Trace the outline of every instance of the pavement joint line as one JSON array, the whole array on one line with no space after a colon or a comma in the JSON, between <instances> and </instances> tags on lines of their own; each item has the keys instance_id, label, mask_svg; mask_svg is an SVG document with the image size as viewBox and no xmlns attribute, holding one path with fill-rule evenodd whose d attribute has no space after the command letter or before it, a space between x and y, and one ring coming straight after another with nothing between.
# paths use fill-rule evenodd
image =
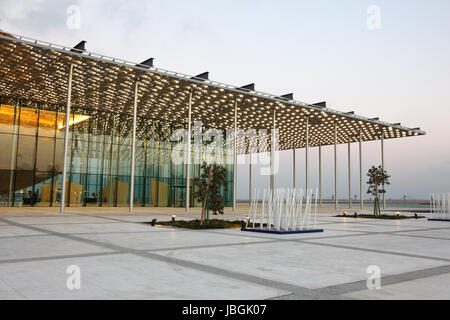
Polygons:
<instances>
[{"instance_id":1,"label":"pavement joint line","mask_svg":"<svg viewBox=\"0 0 450 320\"><path fill-rule=\"evenodd\" d=\"M418 270L398 274L386 275L381 275L381 287L415 280L416 280L430 277L443 274L450 273L450 265L441 266ZM333 295L340 295L363 290L368 290L366 280L362 280L343 284L334 285L316 289L314 290L318 291Z\"/></svg>"},{"instance_id":2,"label":"pavement joint line","mask_svg":"<svg viewBox=\"0 0 450 320\"><path fill-rule=\"evenodd\" d=\"M325 243L315 242L310 240L306 240L300 239L296 240L292 239L291 241L321 246L326 246L336 248L346 249L360 251L369 252L392 255L409 257L414 258L426 259L430 260L450 262L450 259L428 256L411 254L399 252L392 251L388 251L375 249L359 247L355 247L344 245L340 245Z\"/></svg>"},{"instance_id":3,"label":"pavement joint line","mask_svg":"<svg viewBox=\"0 0 450 320\"><path fill-rule=\"evenodd\" d=\"M353 236L368 235L378 235L382 234L387 235L391 235L409 237L414 237L430 239L443 240L450 240L450 238L436 237L421 235L412 235L402 234L400 233L416 232L431 231L435 230L448 229L446 228L435 229L433 228L425 228L427 229L409 230L389 231L385 232L367 231L359 231L353 230L350 232L356 232L365 233L363 234L356 234ZM337 229L325 229L328 230L337 231L341 231L343 230ZM317 238L315 239L319 239L321 238Z\"/></svg>"},{"instance_id":4,"label":"pavement joint line","mask_svg":"<svg viewBox=\"0 0 450 320\"><path fill-rule=\"evenodd\" d=\"M95 257L111 255L115 255L124 254L121 252L116 252L112 251L114 252L102 252L90 253L82 254L66 255L50 256L32 257L28 258L24 258L10 259L0 260L0 265L3 264L21 263L28 262L44 261L55 260L69 259L76 258Z\"/></svg>"},{"instance_id":5,"label":"pavement joint line","mask_svg":"<svg viewBox=\"0 0 450 320\"><path fill-rule=\"evenodd\" d=\"M324 294L317 294L311 289L272 280L262 278L246 274L223 269L180 259L163 255L124 247L99 241L87 239L75 236L52 231L49 231L52 235L75 241L82 242L96 246L112 250L118 253L124 253L133 254L142 257L179 266L226 277L233 279L281 290L298 294L306 299L325 299L338 298ZM37 231L46 230L35 226L31 226L8 220L4 218L0 218L1 221L20 227Z\"/></svg>"}]
</instances>

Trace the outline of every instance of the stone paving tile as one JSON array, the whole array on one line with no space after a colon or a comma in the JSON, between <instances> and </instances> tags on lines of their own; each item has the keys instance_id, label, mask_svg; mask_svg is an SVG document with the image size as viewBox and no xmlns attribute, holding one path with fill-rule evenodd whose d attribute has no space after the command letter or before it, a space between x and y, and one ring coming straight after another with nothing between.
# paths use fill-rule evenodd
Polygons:
<instances>
[{"instance_id":1,"label":"stone paving tile","mask_svg":"<svg viewBox=\"0 0 450 320\"><path fill-rule=\"evenodd\" d=\"M0 295L0 299L15 299L19 298L34 299L264 299L289 293L282 290L253 284L216 275L164 263L128 254L111 256L95 257L84 257L68 259L9 264L0 264ZM81 275L81 290L69 290L66 285L67 278L71 275L66 272L69 265L76 265L80 267ZM7 286L1 285L6 282Z\"/></svg>"},{"instance_id":2,"label":"stone paving tile","mask_svg":"<svg viewBox=\"0 0 450 320\"><path fill-rule=\"evenodd\" d=\"M385 274L394 274L449 264L444 262L378 253L357 251L349 249L344 249L293 242L277 242L273 243L253 244L244 248L234 247L225 247L218 250L213 248L191 249L176 251L164 251L159 253L185 260L253 275L260 277L308 288L317 288L354 281L367 279L367 267L371 265L378 265ZM334 243L339 243L340 239L330 240Z\"/></svg>"},{"instance_id":3,"label":"stone paving tile","mask_svg":"<svg viewBox=\"0 0 450 320\"><path fill-rule=\"evenodd\" d=\"M50 236L28 237L9 238L5 241L0 241L0 262L4 260L41 257L76 254L107 252L110 250L80 242L49 235Z\"/></svg>"},{"instance_id":4,"label":"stone paving tile","mask_svg":"<svg viewBox=\"0 0 450 320\"><path fill-rule=\"evenodd\" d=\"M414 280L386 286L381 283L381 289L364 290L349 293L344 295L356 299L377 299L390 300L411 299L430 300L428 299L437 300L450 300L450 273L424 278Z\"/></svg>"}]
</instances>

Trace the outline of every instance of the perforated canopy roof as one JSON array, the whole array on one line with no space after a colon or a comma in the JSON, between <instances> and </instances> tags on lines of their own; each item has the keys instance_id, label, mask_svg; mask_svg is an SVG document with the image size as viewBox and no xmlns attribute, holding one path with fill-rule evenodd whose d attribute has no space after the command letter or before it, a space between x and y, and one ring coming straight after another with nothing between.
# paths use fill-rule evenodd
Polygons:
<instances>
[{"instance_id":1,"label":"perforated canopy roof","mask_svg":"<svg viewBox=\"0 0 450 320\"><path fill-rule=\"evenodd\" d=\"M65 105L67 100L68 71L70 64L74 64L72 91L72 106L122 113L132 114L134 97L135 81L139 80L138 107L138 117L161 120L179 123L187 123L188 97L192 89L192 120L201 121L204 126L222 129L232 129L234 125L234 110L236 100L238 107L237 126L241 129L271 129L274 108L276 112L276 126L279 131L279 150L305 147L306 118L309 117L309 147L334 144L334 125L337 124L338 143L358 142L361 129L362 141L379 140L383 132L385 139L405 137L426 134L418 128L411 128L367 118L350 113L341 112L324 107L291 100L292 95L277 96L165 70L150 66L104 56L86 51L77 51L70 47L66 47L15 35L0 33L0 95L10 97L61 105Z\"/></svg>"}]
</instances>

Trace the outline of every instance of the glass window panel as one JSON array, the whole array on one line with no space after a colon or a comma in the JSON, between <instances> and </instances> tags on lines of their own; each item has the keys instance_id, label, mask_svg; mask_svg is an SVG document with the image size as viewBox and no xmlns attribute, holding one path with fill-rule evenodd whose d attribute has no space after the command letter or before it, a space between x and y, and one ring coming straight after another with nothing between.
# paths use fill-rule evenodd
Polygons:
<instances>
[{"instance_id":1,"label":"glass window panel","mask_svg":"<svg viewBox=\"0 0 450 320\"><path fill-rule=\"evenodd\" d=\"M101 169L102 159L104 155L103 148L103 143L100 143L90 142L89 147L89 154L88 161L89 159L88 168L89 173L101 173Z\"/></svg>"},{"instance_id":2,"label":"glass window panel","mask_svg":"<svg viewBox=\"0 0 450 320\"><path fill-rule=\"evenodd\" d=\"M20 107L20 117L19 134L24 135L35 135L36 133L38 117L38 110L24 107Z\"/></svg>"},{"instance_id":3,"label":"glass window panel","mask_svg":"<svg viewBox=\"0 0 450 320\"><path fill-rule=\"evenodd\" d=\"M120 150L119 159L119 175L130 175L131 171L131 146L127 145L119 145Z\"/></svg>"},{"instance_id":4,"label":"glass window panel","mask_svg":"<svg viewBox=\"0 0 450 320\"><path fill-rule=\"evenodd\" d=\"M0 132L9 133L13 133L14 131L14 119L15 115L16 115L16 119L18 118L15 112L15 108L16 107L2 104L0 106Z\"/></svg>"},{"instance_id":5,"label":"glass window panel","mask_svg":"<svg viewBox=\"0 0 450 320\"><path fill-rule=\"evenodd\" d=\"M0 170L0 181L2 181L2 183L0 183L0 206L9 206L13 203L10 202L9 192L10 180L10 170Z\"/></svg>"},{"instance_id":6,"label":"glass window panel","mask_svg":"<svg viewBox=\"0 0 450 320\"><path fill-rule=\"evenodd\" d=\"M13 142L17 139L17 135L8 134L4 134L0 133L0 145L2 149L2 152L0 152L0 169L6 169L10 170L10 169L14 168L15 154L13 154L15 147ZM11 168L11 164L13 165Z\"/></svg>"},{"instance_id":7,"label":"glass window panel","mask_svg":"<svg viewBox=\"0 0 450 320\"><path fill-rule=\"evenodd\" d=\"M57 114L55 111L40 110L39 115L39 126L38 135L41 136L50 137L54 137L55 135L56 122Z\"/></svg>"},{"instance_id":8,"label":"glass window panel","mask_svg":"<svg viewBox=\"0 0 450 320\"><path fill-rule=\"evenodd\" d=\"M72 144L72 151L71 149L73 159L72 160L72 172L83 173L87 172L87 166L88 142L83 140L75 139Z\"/></svg>"},{"instance_id":9,"label":"glass window panel","mask_svg":"<svg viewBox=\"0 0 450 320\"><path fill-rule=\"evenodd\" d=\"M36 163L36 171L53 171L54 145L54 139L46 137L39 137L38 140L37 152Z\"/></svg>"},{"instance_id":10,"label":"glass window panel","mask_svg":"<svg viewBox=\"0 0 450 320\"><path fill-rule=\"evenodd\" d=\"M15 175L14 202L14 206L31 206L35 202L36 198L36 193L34 196L33 193L34 171L22 171L18 170L20 171L16 171Z\"/></svg>"},{"instance_id":11,"label":"glass window panel","mask_svg":"<svg viewBox=\"0 0 450 320\"><path fill-rule=\"evenodd\" d=\"M56 185L54 185L52 190L52 184L53 176L52 172L36 172L35 179L35 187L36 201L35 206L49 206L51 201L51 197L55 196L56 189Z\"/></svg>"},{"instance_id":12,"label":"glass window panel","mask_svg":"<svg viewBox=\"0 0 450 320\"><path fill-rule=\"evenodd\" d=\"M56 173L57 172L62 172L63 170L63 164L64 144L64 139L56 139L55 154L55 161L54 165ZM67 153L69 153L68 156L70 156L70 152Z\"/></svg>"},{"instance_id":13,"label":"glass window panel","mask_svg":"<svg viewBox=\"0 0 450 320\"><path fill-rule=\"evenodd\" d=\"M17 159L17 169L22 170L34 170L35 150L35 136L19 136L18 150Z\"/></svg>"}]
</instances>

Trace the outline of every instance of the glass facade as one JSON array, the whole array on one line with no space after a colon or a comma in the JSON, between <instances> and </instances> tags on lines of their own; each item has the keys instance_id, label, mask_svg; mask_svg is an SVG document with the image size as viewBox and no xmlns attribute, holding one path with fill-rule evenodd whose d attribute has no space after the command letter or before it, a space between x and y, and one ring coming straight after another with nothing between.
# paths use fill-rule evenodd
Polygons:
<instances>
[{"instance_id":1,"label":"glass facade","mask_svg":"<svg viewBox=\"0 0 450 320\"><path fill-rule=\"evenodd\" d=\"M60 106L0 98L0 145L3 149L0 153L0 206L58 206L61 199L64 139L66 120L65 108ZM70 131L67 167L66 192L67 206L128 206L130 201L129 194L130 187L132 116L107 112L77 108L72 108L69 126ZM186 165L172 163L171 153L173 146L178 142L170 142L171 130L184 127L181 125L138 117L136 136L135 188L134 197L135 206L183 207L186 203ZM227 164L228 190L223 192L226 206L231 206L233 199L233 164ZM193 196L194 191L193 178L200 175L200 164L191 164L190 169L191 185L190 200L191 205L200 206ZM200 156L192 153L192 158Z\"/></svg>"}]
</instances>

